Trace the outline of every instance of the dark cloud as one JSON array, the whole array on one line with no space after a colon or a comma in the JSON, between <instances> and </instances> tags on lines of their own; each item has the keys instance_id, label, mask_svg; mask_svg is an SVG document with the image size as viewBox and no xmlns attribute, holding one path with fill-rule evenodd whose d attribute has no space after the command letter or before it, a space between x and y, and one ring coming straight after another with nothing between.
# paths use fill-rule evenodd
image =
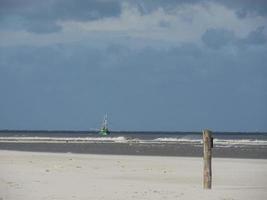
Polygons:
<instances>
[{"instance_id":1,"label":"dark cloud","mask_svg":"<svg viewBox=\"0 0 267 200\"><path fill-rule=\"evenodd\" d=\"M261 45L265 44L267 40L267 36L263 33L265 27L264 26L260 26L262 27L259 27L255 30L250 32L250 34L243 40L241 41L246 44Z\"/></svg>"},{"instance_id":2,"label":"dark cloud","mask_svg":"<svg viewBox=\"0 0 267 200\"><path fill-rule=\"evenodd\" d=\"M87 20L94 19L99 17L103 17L116 16L120 13L121 6L119 1L103 1L93 0L89 1L77 0L48 0L44 1L38 0L32 1L34 0L0 0L0 15L16 14L20 15L24 17L29 18L35 17L38 18L58 19Z\"/></svg>"},{"instance_id":3,"label":"dark cloud","mask_svg":"<svg viewBox=\"0 0 267 200\"><path fill-rule=\"evenodd\" d=\"M237 17L241 18L241 19L246 17L248 14L248 12L244 9L239 9L235 12L237 16Z\"/></svg>"},{"instance_id":4,"label":"dark cloud","mask_svg":"<svg viewBox=\"0 0 267 200\"><path fill-rule=\"evenodd\" d=\"M221 47L233 42L235 40L235 36L233 32L223 29L209 29L203 34L202 39L202 41L208 46L211 48L218 49Z\"/></svg>"},{"instance_id":5,"label":"dark cloud","mask_svg":"<svg viewBox=\"0 0 267 200\"><path fill-rule=\"evenodd\" d=\"M168 12L168 11L171 12L179 6L187 4L193 4L203 2L206 0L144 0L140 0L134 1L128 0L127 2L131 4L136 6L142 14L145 14L155 10L161 8Z\"/></svg>"},{"instance_id":6,"label":"dark cloud","mask_svg":"<svg viewBox=\"0 0 267 200\"><path fill-rule=\"evenodd\" d=\"M172 25L168 22L163 20L159 22L159 26L163 28L167 28L171 26Z\"/></svg>"},{"instance_id":7,"label":"dark cloud","mask_svg":"<svg viewBox=\"0 0 267 200\"><path fill-rule=\"evenodd\" d=\"M24 28L29 31L40 33L55 32L60 30L60 27L56 24L57 20L65 20L84 21L96 19L106 17L114 17L119 15L121 11L121 5L119 1L100 1L94 0L90 1L78 0L50 0L44 1L38 0L34 1L30 0L0 0L0 23L5 22L6 27L12 28L12 26L17 26ZM16 24L11 20L15 18L21 18L20 26Z\"/></svg>"},{"instance_id":8,"label":"dark cloud","mask_svg":"<svg viewBox=\"0 0 267 200\"><path fill-rule=\"evenodd\" d=\"M51 33L59 31L63 28L62 27L52 21L43 20L35 21L37 20L33 20L24 24L25 28L27 31L41 34L46 33Z\"/></svg>"},{"instance_id":9,"label":"dark cloud","mask_svg":"<svg viewBox=\"0 0 267 200\"><path fill-rule=\"evenodd\" d=\"M217 0L215 1L231 9L235 10L238 17L243 18L247 16L248 14L266 16L267 14L267 1L265 0L225 0Z\"/></svg>"},{"instance_id":10,"label":"dark cloud","mask_svg":"<svg viewBox=\"0 0 267 200\"><path fill-rule=\"evenodd\" d=\"M223 29L208 29L202 36L202 41L209 47L213 49L219 49L224 46L230 45L234 45L242 48L243 47L247 45L263 45L267 42L267 37L264 33L264 28L265 27L261 26L255 30L251 31L246 38L237 38L233 32Z\"/></svg>"},{"instance_id":11,"label":"dark cloud","mask_svg":"<svg viewBox=\"0 0 267 200\"><path fill-rule=\"evenodd\" d=\"M132 4L137 5L137 6L142 13L145 13L150 12L156 9L161 8L165 9L165 11L170 11L171 13L174 8L175 10L177 6L181 6L187 4L199 4L212 2L213 3L218 3L222 5L227 7L227 8L235 10L238 17L243 18L247 16L249 14L266 16L267 14L267 1L265 0L145 0L147 1L142 0L139 0L135 1L127 1Z\"/></svg>"}]
</instances>

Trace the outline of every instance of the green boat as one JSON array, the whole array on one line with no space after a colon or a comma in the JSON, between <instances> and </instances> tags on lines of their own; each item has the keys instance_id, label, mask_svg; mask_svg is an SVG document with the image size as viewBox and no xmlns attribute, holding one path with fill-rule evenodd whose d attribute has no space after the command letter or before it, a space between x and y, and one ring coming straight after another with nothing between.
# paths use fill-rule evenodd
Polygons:
<instances>
[{"instance_id":1,"label":"green boat","mask_svg":"<svg viewBox=\"0 0 267 200\"><path fill-rule=\"evenodd\" d=\"M107 121L107 114L106 114L103 121L102 125L99 132L99 135L104 136L106 136L110 134L110 131L108 130Z\"/></svg>"}]
</instances>

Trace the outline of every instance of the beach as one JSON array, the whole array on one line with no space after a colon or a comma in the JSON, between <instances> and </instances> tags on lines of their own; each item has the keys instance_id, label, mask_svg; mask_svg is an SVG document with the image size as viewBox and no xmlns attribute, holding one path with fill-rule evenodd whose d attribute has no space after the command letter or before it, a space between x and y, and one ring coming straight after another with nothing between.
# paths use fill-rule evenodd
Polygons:
<instances>
[{"instance_id":1,"label":"beach","mask_svg":"<svg viewBox=\"0 0 267 200\"><path fill-rule=\"evenodd\" d=\"M14 199L18 200L55 199L77 199L81 200L90 199L107 199L111 200L128 199L146 199L150 200L165 199L215 199L222 200L267 199L267 159L261 159L213 158L213 186L211 190L203 190L202 185L202 179L203 161L201 157L138 156L130 155L108 155L86 154L60 153L34 152L25 152L0 150L0 199L5 200Z\"/></svg>"}]
</instances>

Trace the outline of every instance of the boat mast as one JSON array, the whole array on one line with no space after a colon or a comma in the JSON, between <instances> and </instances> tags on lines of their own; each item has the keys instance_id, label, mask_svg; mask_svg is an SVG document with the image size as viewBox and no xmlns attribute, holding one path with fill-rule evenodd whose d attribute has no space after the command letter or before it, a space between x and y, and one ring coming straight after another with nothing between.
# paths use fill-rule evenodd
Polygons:
<instances>
[{"instance_id":1,"label":"boat mast","mask_svg":"<svg viewBox=\"0 0 267 200\"><path fill-rule=\"evenodd\" d=\"M107 113L104 118L103 124L103 128L107 129L108 128L107 125Z\"/></svg>"}]
</instances>

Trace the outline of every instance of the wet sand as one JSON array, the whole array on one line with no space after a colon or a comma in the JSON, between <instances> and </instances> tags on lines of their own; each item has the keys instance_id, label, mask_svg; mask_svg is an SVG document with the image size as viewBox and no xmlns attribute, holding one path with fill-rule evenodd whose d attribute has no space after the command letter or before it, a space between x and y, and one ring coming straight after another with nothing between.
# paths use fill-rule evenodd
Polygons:
<instances>
[{"instance_id":1,"label":"wet sand","mask_svg":"<svg viewBox=\"0 0 267 200\"><path fill-rule=\"evenodd\" d=\"M0 149L5 150L33 151L44 152L64 152L94 154L101 154L124 155L142 155L165 156L177 156L198 157L202 157L203 148L202 145L182 144L153 144L131 143L45 143L5 142L0 142ZM228 147L221 147L215 146L213 149L213 157L239 158L246 158L267 159L267 146L251 145L252 146Z\"/></svg>"}]
</instances>

